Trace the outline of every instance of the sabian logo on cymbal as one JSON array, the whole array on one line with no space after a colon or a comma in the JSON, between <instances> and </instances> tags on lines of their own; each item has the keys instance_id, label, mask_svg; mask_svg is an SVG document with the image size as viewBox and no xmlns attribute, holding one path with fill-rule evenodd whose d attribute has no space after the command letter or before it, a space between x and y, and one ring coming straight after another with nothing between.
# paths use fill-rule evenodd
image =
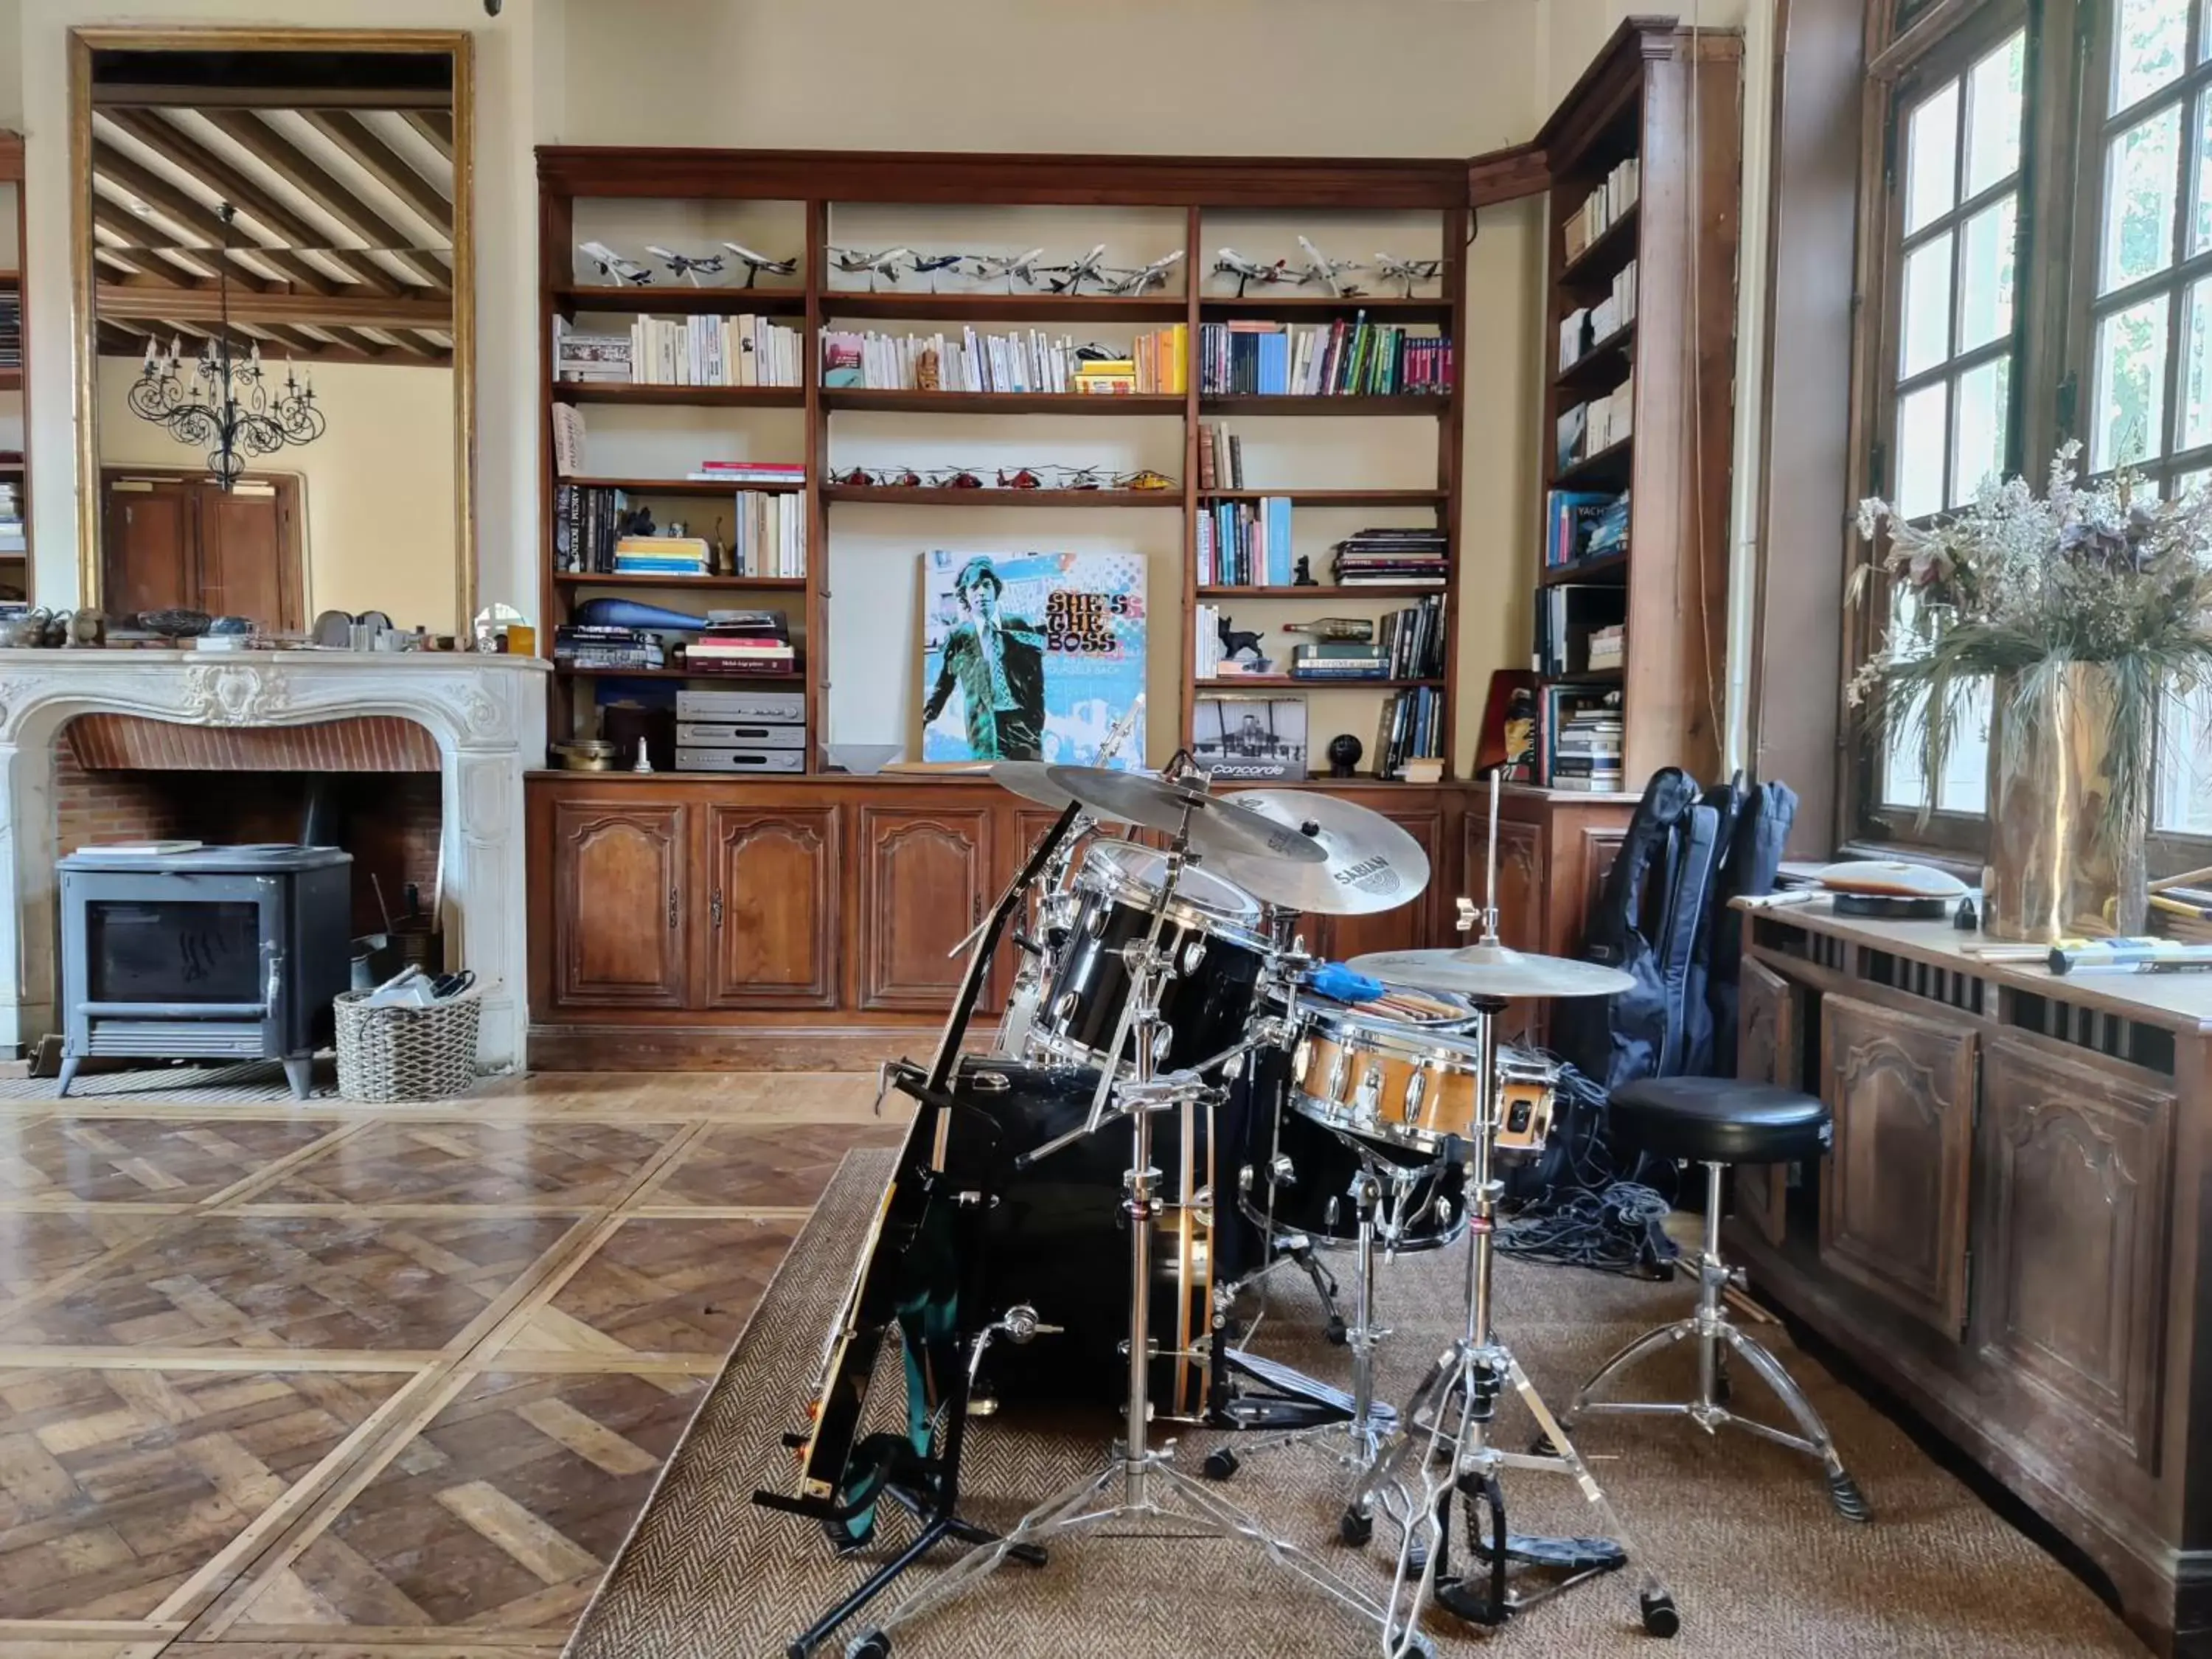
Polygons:
<instances>
[{"instance_id":1,"label":"sabian logo on cymbal","mask_svg":"<svg viewBox=\"0 0 2212 1659\"><path fill-rule=\"evenodd\" d=\"M1356 887L1364 893L1380 894L1395 891L1402 884L1398 873L1384 857L1376 855L1358 864L1332 872L1334 879L1340 884Z\"/></svg>"}]
</instances>

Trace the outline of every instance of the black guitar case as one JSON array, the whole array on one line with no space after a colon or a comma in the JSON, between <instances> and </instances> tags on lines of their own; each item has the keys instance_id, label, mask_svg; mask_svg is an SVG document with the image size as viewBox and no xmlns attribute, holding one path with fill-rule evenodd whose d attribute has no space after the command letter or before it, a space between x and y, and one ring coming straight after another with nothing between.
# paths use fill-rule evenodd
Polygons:
<instances>
[{"instance_id":1,"label":"black guitar case","mask_svg":"<svg viewBox=\"0 0 2212 1659\"><path fill-rule=\"evenodd\" d=\"M1715 930L1723 902L1722 898L1735 829L1747 795L1740 772L1730 782L1707 788L1699 804L1714 813L1713 840L1702 909L1692 924L1691 951L1683 984L1683 1039L1680 1060L1672 1074L1711 1075L1716 1039L1715 1014L1709 1000Z\"/></svg>"},{"instance_id":2,"label":"black guitar case","mask_svg":"<svg viewBox=\"0 0 2212 1659\"><path fill-rule=\"evenodd\" d=\"M1743 790L1717 885L1708 934L1705 999L1711 1040L1702 1074L1729 1077L1735 1074L1743 915L1729 902L1737 896L1757 896L1773 890L1798 804L1796 794L1785 783L1768 782Z\"/></svg>"}]
</instances>

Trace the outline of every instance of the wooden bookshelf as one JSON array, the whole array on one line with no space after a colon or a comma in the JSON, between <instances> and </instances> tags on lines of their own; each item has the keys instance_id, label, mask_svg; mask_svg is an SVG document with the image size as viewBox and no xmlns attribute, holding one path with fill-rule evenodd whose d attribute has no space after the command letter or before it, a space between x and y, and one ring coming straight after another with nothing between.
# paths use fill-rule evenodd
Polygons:
<instances>
[{"instance_id":1,"label":"wooden bookshelf","mask_svg":"<svg viewBox=\"0 0 2212 1659\"><path fill-rule=\"evenodd\" d=\"M612 477L556 478L545 417L542 650L584 593L617 586L677 606L687 590L801 593L792 619L803 647L809 721L807 769L816 770L826 726L830 589L836 579L831 514L862 507L902 510L1179 510L1182 515L1181 583L1153 579L1152 608L1182 607L1177 730L1187 744L1197 691L1261 688L1382 694L1419 686L1442 690L1442 750L1449 763L1456 732L1458 596L1452 586L1387 584L1249 589L1197 584L1196 520L1212 504L1285 495L1301 507L1374 509L1445 531L1448 570L1457 571L1464 393L1393 396L1200 396L1198 356L1200 323L1243 318L1316 325L1364 317L1376 324L1431 325L1463 342L1466 248L1472 204L1542 188L1528 155L1511 153L1516 191L1499 191L1479 161L1230 158L961 156L549 147L539 150L541 333L546 402L698 410L702 440L717 410L790 409L802 415L806 472L808 575L794 580L616 578L552 569L554 489L561 483L605 486L638 495L723 496L744 485ZM1139 295L849 288L828 258L832 210L842 203L985 211L996 206L1179 210L1185 255L1165 288ZM887 488L832 483L834 422L848 413L945 418L1032 416L1181 422L1182 474L1169 491ZM902 321L995 328L1033 325L1076 335L1119 324L1140 331L1182 322L1191 337L1184 392L1103 397L883 390L820 385L820 339L824 330ZM1190 635L1191 609L1200 601L1443 601L1444 674L1436 679L1320 681L1280 676L1197 682ZM611 198L691 203L754 202L795 204L803 221L802 275L772 289L611 285L580 279L574 252L580 199ZM1211 291L1208 252L1231 234L1207 216L1271 213L1292 226L1302 213L1434 213L1443 268L1430 293L1336 295L1306 290ZM805 384L796 387L691 387L555 381L552 319L578 315L769 315L799 328ZM1428 422L1434 428L1434 482L1423 487L1199 490L1197 451L1201 422L1240 416ZM598 678L709 678L668 669L653 675L556 673L553 734L571 736L579 709L567 682ZM1155 653L1174 630L1154 631ZM884 671L913 674L908 660Z\"/></svg>"},{"instance_id":2,"label":"wooden bookshelf","mask_svg":"<svg viewBox=\"0 0 2212 1659\"><path fill-rule=\"evenodd\" d=\"M1542 344L1547 360L1540 479L1547 495L1541 533L1549 538L1548 491L1629 492L1626 550L1540 570L1533 605L1546 605L1545 590L1571 584L1618 584L1624 592L1626 665L1558 676L1548 684L1623 690L1623 781L1634 789L1656 769L1673 763L1709 780L1719 767L1726 608L1739 155L1740 36L1676 28L1671 20L1632 18L1623 23L1538 135L1550 176L1548 276ZM1559 419L1577 405L1632 384L1630 434L1563 464L1556 443ZM1573 311L1603 301L1629 263L1636 264L1634 315L1562 365L1559 326ZM1638 159L1638 197L1571 259L1565 257L1567 224L1620 161ZM1668 343L1646 354L1638 340Z\"/></svg>"}]
</instances>

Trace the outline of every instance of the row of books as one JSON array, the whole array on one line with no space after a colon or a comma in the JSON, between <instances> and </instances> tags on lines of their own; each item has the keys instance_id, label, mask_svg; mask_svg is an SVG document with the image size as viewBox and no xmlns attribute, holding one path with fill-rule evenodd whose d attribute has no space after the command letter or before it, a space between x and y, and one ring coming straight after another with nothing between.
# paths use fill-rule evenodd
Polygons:
<instances>
[{"instance_id":1,"label":"row of books","mask_svg":"<svg viewBox=\"0 0 2212 1659\"><path fill-rule=\"evenodd\" d=\"M0 292L0 368L20 368L22 363L21 295L18 289Z\"/></svg>"},{"instance_id":2,"label":"row of books","mask_svg":"<svg viewBox=\"0 0 2212 1659\"><path fill-rule=\"evenodd\" d=\"M1198 446L1199 486L1202 491L1241 489L1246 487L1242 460L1242 440L1218 423L1201 425Z\"/></svg>"},{"instance_id":3,"label":"row of books","mask_svg":"<svg viewBox=\"0 0 2212 1659\"><path fill-rule=\"evenodd\" d=\"M562 483L556 486L554 507L554 556L556 571L574 574L659 576L681 580L720 574L754 578L798 578L806 574L806 501L803 495L738 488L732 492L735 532L726 563L715 542L696 536L625 535L620 527L630 511L630 492L612 487Z\"/></svg>"},{"instance_id":4,"label":"row of books","mask_svg":"<svg viewBox=\"0 0 2212 1659\"><path fill-rule=\"evenodd\" d=\"M556 665L567 669L655 671L665 666L665 646L658 635L645 629L613 626L562 623L555 629L554 656Z\"/></svg>"},{"instance_id":5,"label":"row of books","mask_svg":"<svg viewBox=\"0 0 2212 1659\"><path fill-rule=\"evenodd\" d=\"M1563 471L1632 436L1634 379L1633 374L1612 391L1573 406L1559 417L1556 432L1559 469Z\"/></svg>"},{"instance_id":6,"label":"row of books","mask_svg":"<svg viewBox=\"0 0 2212 1659\"><path fill-rule=\"evenodd\" d=\"M1091 362L1073 337L1053 337L1036 329L1000 334L982 333L966 326L958 333L895 336L878 331L826 331L821 343L823 387L983 393L1124 392L1137 390L1135 362L1129 359L1103 359L1106 368L1087 376L1083 372Z\"/></svg>"},{"instance_id":7,"label":"row of books","mask_svg":"<svg viewBox=\"0 0 2212 1659\"><path fill-rule=\"evenodd\" d=\"M1437 687L1418 687L1398 691L1386 701L1379 718L1376 757L1376 775L1387 778L1404 775L1409 761L1425 759L1440 761L1443 756L1443 690Z\"/></svg>"},{"instance_id":8,"label":"row of books","mask_svg":"<svg viewBox=\"0 0 2212 1659\"><path fill-rule=\"evenodd\" d=\"M1384 658L1389 678L1442 678L1445 672L1444 599L1439 594L1423 599L1413 605L1386 614L1380 621L1377 641Z\"/></svg>"},{"instance_id":9,"label":"row of books","mask_svg":"<svg viewBox=\"0 0 2212 1659\"><path fill-rule=\"evenodd\" d=\"M1239 319L1200 325L1200 391L1206 394L1297 396L1439 394L1450 389L1454 368L1449 338L1434 334L1415 335L1403 326L1369 323L1363 311L1352 320L1297 326L1261 319Z\"/></svg>"},{"instance_id":10,"label":"row of books","mask_svg":"<svg viewBox=\"0 0 2212 1659\"><path fill-rule=\"evenodd\" d=\"M764 492L755 489L736 492L734 524L730 556L730 574L738 578L802 578L806 573L808 502L804 495Z\"/></svg>"},{"instance_id":11,"label":"row of books","mask_svg":"<svg viewBox=\"0 0 2212 1659\"><path fill-rule=\"evenodd\" d=\"M1612 338L1635 319L1637 264L1632 259L1611 277L1607 297L1594 306L1578 307L1566 314L1559 323L1559 368L1562 372L1573 365L1598 343Z\"/></svg>"},{"instance_id":12,"label":"row of books","mask_svg":"<svg viewBox=\"0 0 2212 1659\"><path fill-rule=\"evenodd\" d=\"M673 319L643 316L634 319L626 334L585 332L556 318L555 323L555 373L556 380L574 382L702 386L797 386L802 383L801 331L747 313L740 316L701 315Z\"/></svg>"},{"instance_id":13,"label":"row of books","mask_svg":"<svg viewBox=\"0 0 2212 1659\"><path fill-rule=\"evenodd\" d=\"M1544 563L1547 569L1559 569L1626 550L1630 493L1553 489L1546 496Z\"/></svg>"},{"instance_id":14,"label":"row of books","mask_svg":"<svg viewBox=\"0 0 2212 1659\"><path fill-rule=\"evenodd\" d=\"M1334 544L1333 550L1333 578L1339 586L1446 586L1449 570L1449 544L1444 532L1432 527L1383 527L1365 528Z\"/></svg>"},{"instance_id":15,"label":"row of books","mask_svg":"<svg viewBox=\"0 0 2212 1659\"><path fill-rule=\"evenodd\" d=\"M1086 361L1079 370L1079 375L1093 380L1127 378L1130 384L1097 388L1149 394L1181 394L1188 389L1188 325L1180 323L1136 337L1127 360Z\"/></svg>"},{"instance_id":16,"label":"row of books","mask_svg":"<svg viewBox=\"0 0 2212 1659\"><path fill-rule=\"evenodd\" d=\"M1273 496L1254 501L1216 501L1201 509L1195 528L1198 583L1202 586L1290 586L1294 576L1291 529L1292 503L1289 497Z\"/></svg>"},{"instance_id":17,"label":"row of books","mask_svg":"<svg viewBox=\"0 0 2212 1659\"><path fill-rule=\"evenodd\" d=\"M1533 662L1534 672L1544 678L1555 678L1619 665L1591 660L1590 641L1599 630L1625 624L1627 589L1623 583L1563 583L1540 588L1535 595Z\"/></svg>"},{"instance_id":18,"label":"row of books","mask_svg":"<svg viewBox=\"0 0 2212 1659\"><path fill-rule=\"evenodd\" d=\"M1588 194L1580 207L1566 219L1563 230L1565 259L1571 264L1637 204L1640 191L1640 165L1638 158L1631 155L1613 167L1602 182Z\"/></svg>"}]
</instances>

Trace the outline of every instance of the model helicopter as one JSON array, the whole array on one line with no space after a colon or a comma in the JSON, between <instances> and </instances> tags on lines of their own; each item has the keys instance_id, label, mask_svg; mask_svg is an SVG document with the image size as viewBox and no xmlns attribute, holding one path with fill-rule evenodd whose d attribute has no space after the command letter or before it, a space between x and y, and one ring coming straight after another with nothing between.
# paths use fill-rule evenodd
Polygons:
<instances>
[{"instance_id":1,"label":"model helicopter","mask_svg":"<svg viewBox=\"0 0 2212 1659\"><path fill-rule=\"evenodd\" d=\"M1363 270L1364 267L1355 261L1348 259L1333 259L1322 254L1306 236L1301 234L1296 239L1310 261L1295 276L1300 286L1316 283L1326 286L1334 298L1358 297L1361 289L1340 280L1344 274Z\"/></svg>"},{"instance_id":2,"label":"model helicopter","mask_svg":"<svg viewBox=\"0 0 2212 1659\"><path fill-rule=\"evenodd\" d=\"M923 256L919 254L910 254L908 267L914 274L930 276L930 292L937 292L936 274L941 271L958 267L966 256L959 254Z\"/></svg>"},{"instance_id":3,"label":"model helicopter","mask_svg":"<svg viewBox=\"0 0 2212 1659\"><path fill-rule=\"evenodd\" d=\"M870 291L873 292L878 277L895 285L902 270L913 256L910 248L898 246L872 254L860 250L833 246L829 251L836 269L846 273L867 272Z\"/></svg>"},{"instance_id":4,"label":"model helicopter","mask_svg":"<svg viewBox=\"0 0 2212 1659\"><path fill-rule=\"evenodd\" d=\"M782 259L771 259L733 241L726 241L720 244L747 268L746 289L753 288L759 275L763 272L780 276L795 275L799 262L797 257Z\"/></svg>"},{"instance_id":5,"label":"model helicopter","mask_svg":"<svg viewBox=\"0 0 2212 1659\"><path fill-rule=\"evenodd\" d=\"M1436 280L1443 268L1443 260L1435 258L1408 258L1377 252L1373 267L1385 281L1401 283L1404 297L1411 299L1415 284Z\"/></svg>"},{"instance_id":6,"label":"model helicopter","mask_svg":"<svg viewBox=\"0 0 2212 1659\"><path fill-rule=\"evenodd\" d=\"M654 280L653 274L648 266L620 255L603 242L592 240L578 244L579 250L595 264L604 276L614 281L637 286L649 285Z\"/></svg>"},{"instance_id":7,"label":"model helicopter","mask_svg":"<svg viewBox=\"0 0 2212 1659\"><path fill-rule=\"evenodd\" d=\"M1170 270L1185 257L1183 249L1177 251L1140 268L1112 270L1104 286L1106 293L1117 295L1140 295L1155 287L1164 287Z\"/></svg>"},{"instance_id":8,"label":"model helicopter","mask_svg":"<svg viewBox=\"0 0 2212 1659\"><path fill-rule=\"evenodd\" d=\"M1256 283L1265 286L1279 283L1287 279L1286 261L1282 260L1268 264L1246 258L1230 246L1220 250L1212 270L1215 274L1234 276L1237 280L1237 298L1245 297L1248 284Z\"/></svg>"},{"instance_id":9,"label":"model helicopter","mask_svg":"<svg viewBox=\"0 0 2212 1659\"><path fill-rule=\"evenodd\" d=\"M1049 279L1048 284L1051 292L1072 295L1080 295L1082 283L1088 279L1103 287L1109 277L1103 263L1106 246L1100 243L1082 257L1066 264L1043 268Z\"/></svg>"},{"instance_id":10,"label":"model helicopter","mask_svg":"<svg viewBox=\"0 0 2212 1659\"><path fill-rule=\"evenodd\" d=\"M1012 258L994 255L968 255L969 272L979 281L995 281L1003 276L1006 283L1006 291L1011 294L1018 280L1026 286L1036 288L1039 279L1038 262L1042 257L1044 250L1040 246Z\"/></svg>"},{"instance_id":11,"label":"model helicopter","mask_svg":"<svg viewBox=\"0 0 2212 1659\"><path fill-rule=\"evenodd\" d=\"M719 275L724 268L724 258L719 253L695 258L655 245L648 245L647 252L660 258L678 279L688 279L693 287L700 286L698 277L701 273Z\"/></svg>"}]
</instances>

